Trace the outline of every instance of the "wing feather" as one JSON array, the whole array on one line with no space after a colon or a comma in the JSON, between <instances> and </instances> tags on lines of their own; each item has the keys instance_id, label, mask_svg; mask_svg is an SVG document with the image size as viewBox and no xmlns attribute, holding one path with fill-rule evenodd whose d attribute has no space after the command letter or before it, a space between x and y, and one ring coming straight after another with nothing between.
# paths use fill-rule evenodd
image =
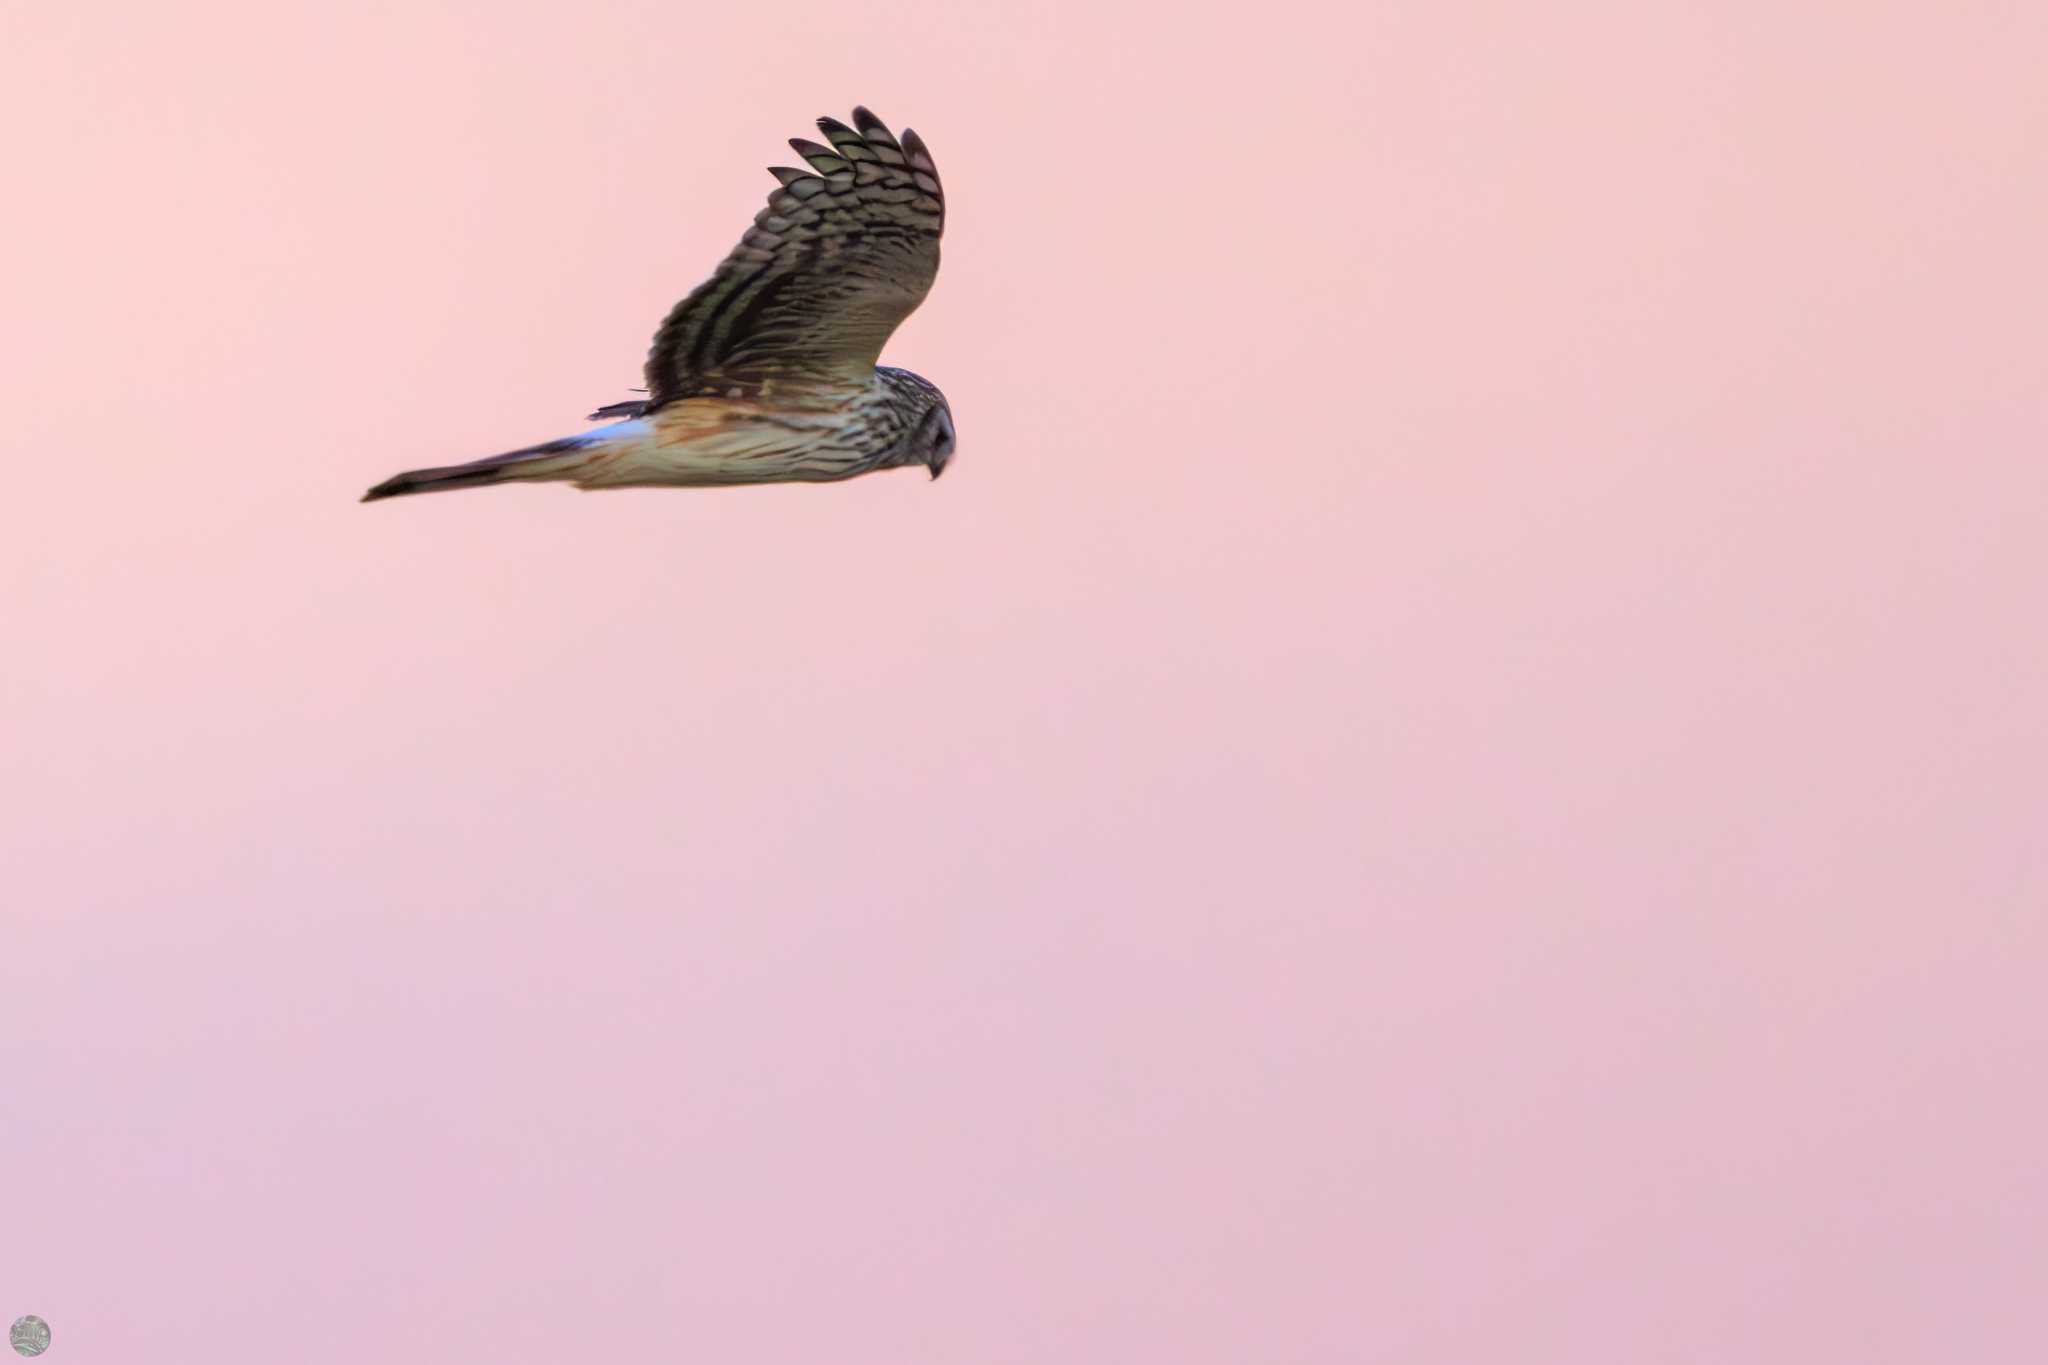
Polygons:
<instances>
[{"instance_id":1,"label":"wing feather","mask_svg":"<svg viewBox=\"0 0 2048 1365\"><path fill-rule=\"evenodd\" d=\"M797 137L789 143L811 169L770 168L779 182L763 210L711 277L675 306L658 330L646 365L649 411L694 394L774 383L837 383L867 375L891 333L927 295L938 268L945 200L935 164L921 139L907 128L900 142L871 112L857 107L852 128L829 117L817 121L830 146Z\"/></svg>"}]
</instances>

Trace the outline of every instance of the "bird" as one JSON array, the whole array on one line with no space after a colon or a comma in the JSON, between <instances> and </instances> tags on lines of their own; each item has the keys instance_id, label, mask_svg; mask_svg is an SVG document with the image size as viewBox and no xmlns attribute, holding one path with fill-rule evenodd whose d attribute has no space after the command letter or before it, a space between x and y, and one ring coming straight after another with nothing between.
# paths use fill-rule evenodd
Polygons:
<instances>
[{"instance_id":1,"label":"bird","mask_svg":"<svg viewBox=\"0 0 2048 1365\"><path fill-rule=\"evenodd\" d=\"M580 433L463 464L404 471L368 490L362 501L516 482L561 481L585 490L656 486L707 486L836 481L888 468L923 467L936 480L954 454L955 431L949 403L936 385L907 370L877 364L893 330L926 298L938 269L946 199L926 143L907 127L900 140L865 107L856 107L849 125L827 116L816 121L827 143L789 139L808 168L769 167L779 183L742 238L705 281L674 306L659 326L645 363L645 398L603 405L585 419L605 423Z\"/></svg>"}]
</instances>

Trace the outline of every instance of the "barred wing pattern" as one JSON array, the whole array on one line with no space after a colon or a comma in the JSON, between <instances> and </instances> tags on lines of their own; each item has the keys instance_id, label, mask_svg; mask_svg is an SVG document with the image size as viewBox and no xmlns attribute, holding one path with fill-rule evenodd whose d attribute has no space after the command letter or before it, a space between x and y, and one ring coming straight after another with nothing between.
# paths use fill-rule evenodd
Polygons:
<instances>
[{"instance_id":1,"label":"barred wing pattern","mask_svg":"<svg viewBox=\"0 0 2048 1365\"><path fill-rule=\"evenodd\" d=\"M772 381L835 383L866 379L891 332L924 300L938 268L945 204L935 165L921 139L907 128L900 142L870 111L856 108L853 128L827 117L817 121L830 147L798 138L790 143L812 169L770 168L782 184L713 276L674 307L657 332L646 366L649 412L691 395L737 387L756 389Z\"/></svg>"}]
</instances>

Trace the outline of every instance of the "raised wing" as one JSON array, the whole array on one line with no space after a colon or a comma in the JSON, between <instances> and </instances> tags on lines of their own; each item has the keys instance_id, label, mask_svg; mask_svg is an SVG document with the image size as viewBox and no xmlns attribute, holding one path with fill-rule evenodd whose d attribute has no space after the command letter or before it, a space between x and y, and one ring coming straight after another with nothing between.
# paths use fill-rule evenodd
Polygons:
<instances>
[{"instance_id":1,"label":"raised wing","mask_svg":"<svg viewBox=\"0 0 2048 1365\"><path fill-rule=\"evenodd\" d=\"M945 202L934 163L922 140L907 128L900 142L868 109L856 108L852 128L828 117L817 121L830 147L797 138L790 143L812 169L770 168L781 183L749 230L711 278L674 307L657 333L646 366L649 411L694 394L779 381L831 383L866 377L894 329L925 298L938 268Z\"/></svg>"}]
</instances>

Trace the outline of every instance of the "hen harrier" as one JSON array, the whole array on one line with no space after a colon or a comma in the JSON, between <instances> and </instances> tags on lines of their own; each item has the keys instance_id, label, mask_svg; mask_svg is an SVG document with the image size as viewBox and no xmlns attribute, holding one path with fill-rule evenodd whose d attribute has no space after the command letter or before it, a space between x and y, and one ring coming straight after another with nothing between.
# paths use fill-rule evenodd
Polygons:
<instances>
[{"instance_id":1,"label":"hen harrier","mask_svg":"<svg viewBox=\"0 0 2048 1365\"><path fill-rule=\"evenodd\" d=\"M600 407L590 419L621 419L580 434L469 463L404 472L369 490L363 501L513 481L566 480L584 489L658 485L699 486L844 479L878 469L921 464L936 479L952 455L956 438L949 407L941 391L914 373L875 364L886 339L926 296L938 269L945 202L934 164L922 140L907 128L900 141L864 107L854 110L853 128L827 117L817 121L830 147L799 138L790 144L816 173L771 167L781 186L713 276L674 307L657 331L645 368L647 399Z\"/></svg>"}]
</instances>

